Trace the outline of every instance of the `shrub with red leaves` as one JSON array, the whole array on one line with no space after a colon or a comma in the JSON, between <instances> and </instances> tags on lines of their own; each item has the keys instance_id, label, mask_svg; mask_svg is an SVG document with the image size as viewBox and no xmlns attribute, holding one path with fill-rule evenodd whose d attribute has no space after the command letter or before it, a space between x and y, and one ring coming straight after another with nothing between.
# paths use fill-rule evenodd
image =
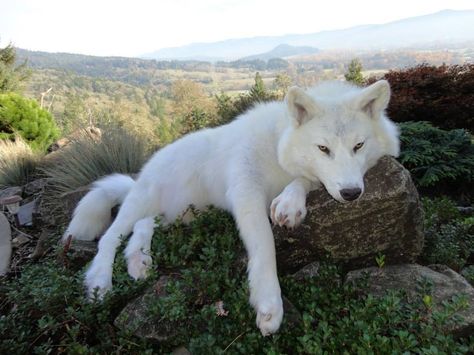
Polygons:
<instances>
[{"instance_id":1,"label":"shrub with red leaves","mask_svg":"<svg viewBox=\"0 0 474 355\"><path fill-rule=\"evenodd\" d=\"M445 129L464 128L474 134L474 64L469 64L449 66L443 65L438 67L425 64L402 70L392 70L385 74L383 78L389 81L392 89L392 96L388 110L389 117L396 122L415 121L429 121L435 126ZM368 83L374 82L376 78L369 78Z\"/></svg>"}]
</instances>

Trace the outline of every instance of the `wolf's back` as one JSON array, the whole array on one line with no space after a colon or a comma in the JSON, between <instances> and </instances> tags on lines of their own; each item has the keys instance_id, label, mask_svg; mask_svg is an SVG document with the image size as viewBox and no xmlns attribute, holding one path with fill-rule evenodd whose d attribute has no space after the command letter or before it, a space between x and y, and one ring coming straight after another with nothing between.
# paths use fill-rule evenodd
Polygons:
<instances>
[{"instance_id":1,"label":"wolf's back","mask_svg":"<svg viewBox=\"0 0 474 355\"><path fill-rule=\"evenodd\" d=\"M73 213L73 217L63 236L63 241L66 241L70 235L73 239L88 240L92 240L99 237L111 223L111 209L115 206L122 203L128 193L133 186L135 182L131 177L119 174L115 174L106 177L95 182L92 188L79 202Z\"/></svg>"}]
</instances>

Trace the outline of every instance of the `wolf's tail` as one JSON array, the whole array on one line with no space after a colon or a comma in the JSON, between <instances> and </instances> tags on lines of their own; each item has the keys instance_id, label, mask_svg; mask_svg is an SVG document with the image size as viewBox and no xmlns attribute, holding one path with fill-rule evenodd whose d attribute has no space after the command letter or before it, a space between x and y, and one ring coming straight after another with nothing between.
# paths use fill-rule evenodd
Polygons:
<instances>
[{"instance_id":1,"label":"wolf's tail","mask_svg":"<svg viewBox=\"0 0 474 355\"><path fill-rule=\"evenodd\" d=\"M133 186L135 182L131 177L119 174L114 174L97 181L93 184L93 188L81 199L73 213L73 217L62 238L63 242L67 241L70 235L73 239L86 240L92 240L99 237L111 223L111 209L115 206L121 204Z\"/></svg>"}]
</instances>

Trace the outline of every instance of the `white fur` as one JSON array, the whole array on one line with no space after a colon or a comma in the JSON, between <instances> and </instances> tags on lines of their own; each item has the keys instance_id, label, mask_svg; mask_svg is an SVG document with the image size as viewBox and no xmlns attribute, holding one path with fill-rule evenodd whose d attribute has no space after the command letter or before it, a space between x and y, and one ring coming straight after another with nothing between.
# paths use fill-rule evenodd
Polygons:
<instances>
[{"instance_id":1,"label":"white fur","mask_svg":"<svg viewBox=\"0 0 474 355\"><path fill-rule=\"evenodd\" d=\"M92 190L83 197L73 213L73 218L63 236L63 241L66 241L71 234L74 239L85 240L92 240L99 237L107 228L111 222L111 209L115 206L121 204L134 184L134 180L130 177L118 174L114 174L97 181L93 184Z\"/></svg>"},{"instance_id":2,"label":"white fur","mask_svg":"<svg viewBox=\"0 0 474 355\"><path fill-rule=\"evenodd\" d=\"M128 272L134 279L141 279L146 277L148 271L152 264L152 259L150 253L152 236L153 236L155 225L154 218L148 217L136 222L134 227L132 236L131 236L124 253L127 260Z\"/></svg>"},{"instance_id":3,"label":"white fur","mask_svg":"<svg viewBox=\"0 0 474 355\"><path fill-rule=\"evenodd\" d=\"M232 212L249 256L248 272L250 291L250 302L257 311L257 325L265 336L278 330L283 314L281 295L278 279L273 236L268 216L277 224L293 227L299 224L306 214L305 201L307 193L321 182L336 200L346 202L341 192L357 189L363 192L363 175L383 154L397 155L399 147L397 127L383 114L391 94L387 81L380 81L365 89L338 82L323 83L307 91L297 88L290 88L285 102L275 102L258 105L228 125L192 133L161 149L147 162L135 184L127 183L124 190L130 189L115 220L100 240L98 252L86 274L86 285L90 296L96 288L100 297L112 287L112 266L121 235L126 237L135 226L134 234L126 251L130 274L135 278L144 277L151 262L148 254L154 217L159 215L165 223L174 220L191 204L200 210L211 204ZM80 238L93 238L105 226L105 212L83 210L94 207L111 207L111 202L104 202L101 191L107 195L109 181L104 180L79 204L67 233ZM363 146L356 151L355 146L363 141ZM321 151L321 146L326 146L327 152Z\"/></svg>"}]
</instances>

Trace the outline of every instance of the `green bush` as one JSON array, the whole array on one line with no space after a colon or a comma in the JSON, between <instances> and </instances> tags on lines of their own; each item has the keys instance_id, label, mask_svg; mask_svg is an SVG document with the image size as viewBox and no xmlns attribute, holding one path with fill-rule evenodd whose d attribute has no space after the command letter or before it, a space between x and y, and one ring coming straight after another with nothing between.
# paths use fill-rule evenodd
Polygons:
<instances>
[{"instance_id":1,"label":"green bush","mask_svg":"<svg viewBox=\"0 0 474 355\"><path fill-rule=\"evenodd\" d=\"M13 139L16 135L20 135L33 149L38 150L45 151L49 145L55 141L59 136L59 130L51 115L48 111L41 109L35 100L27 99L15 93L0 94L0 139Z\"/></svg>"},{"instance_id":2,"label":"green bush","mask_svg":"<svg viewBox=\"0 0 474 355\"><path fill-rule=\"evenodd\" d=\"M248 289L246 277L244 251L231 215L218 210L212 209L204 213L197 213L197 217L189 226L178 223L156 229L151 250L158 270L152 273L147 281L133 282L127 274L123 256L119 252L114 269L114 288L102 303L89 303L85 301L81 275L52 260L27 265L17 279L6 282L0 295L0 354L29 353L169 353L177 346L184 345L194 354L224 353L263 354L299 353L304 354L337 353L360 354L413 353L436 354L440 353L464 354L474 350L474 339L455 339L443 331L443 326L458 320L451 314L462 306L461 302L454 300L438 310L428 309L421 299L408 305L402 293L390 293L380 299L376 299L341 283L342 275L336 266L323 263L317 276L298 281L289 276L281 276L282 292L301 313L301 321L290 321L287 312L279 333L269 337L262 337L255 325L255 314L248 302ZM154 284L161 272L177 276L168 284L166 297L148 297L148 318L137 321L158 324L172 324L179 334L166 342L157 343L139 339L113 326L113 322L123 305ZM227 316L217 316L215 303L222 300Z\"/></svg>"},{"instance_id":3,"label":"green bush","mask_svg":"<svg viewBox=\"0 0 474 355\"><path fill-rule=\"evenodd\" d=\"M5 140L0 140L0 187L11 186L21 186L31 181L35 177L37 176L37 169L41 161L41 153L33 152L29 145L24 142L21 138L17 137L15 141Z\"/></svg>"},{"instance_id":4,"label":"green bush","mask_svg":"<svg viewBox=\"0 0 474 355\"><path fill-rule=\"evenodd\" d=\"M461 270L474 254L474 218L463 218L452 201L446 198L440 198L432 199L424 198L423 203L425 214L425 245L421 257L424 262L430 264L443 264L448 266L457 271Z\"/></svg>"},{"instance_id":5,"label":"green bush","mask_svg":"<svg viewBox=\"0 0 474 355\"><path fill-rule=\"evenodd\" d=\"M474 191L474 148L471 135L463 129L457 129L448 131L437 128L426 122L408 122L400 124L402 145L399 160L410 172L415 183L422 193L436 195L448 195L466 202L470 202Z\"/></svg>"}]
</instances>

